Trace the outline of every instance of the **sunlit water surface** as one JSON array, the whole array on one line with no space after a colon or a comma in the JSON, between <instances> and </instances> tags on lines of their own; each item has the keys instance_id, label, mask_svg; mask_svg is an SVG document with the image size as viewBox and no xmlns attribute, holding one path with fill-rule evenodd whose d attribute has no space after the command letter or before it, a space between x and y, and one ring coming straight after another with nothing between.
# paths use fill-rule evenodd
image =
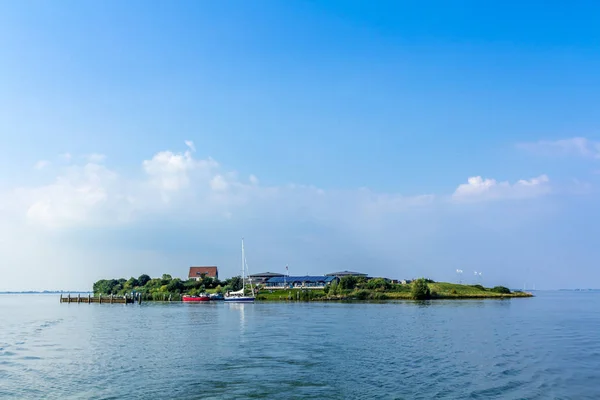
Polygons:
<instances>
[{"instance_id":1,"label":"sunlit water surface","mask_svg":"<svg viewBox=\"0 0 600 400\"><path fill-rule=\"evenodd\" d=\"M317 399L600 399L600 293L566 292L538 292L537 297L529 299L378 303L303 303L209 304L149 303L138 305L60 304L57 295L0 295L0 399L74 398L97 399L137 398L144 399L242 399L246 398Z\"/></svg>"}]
</instances>

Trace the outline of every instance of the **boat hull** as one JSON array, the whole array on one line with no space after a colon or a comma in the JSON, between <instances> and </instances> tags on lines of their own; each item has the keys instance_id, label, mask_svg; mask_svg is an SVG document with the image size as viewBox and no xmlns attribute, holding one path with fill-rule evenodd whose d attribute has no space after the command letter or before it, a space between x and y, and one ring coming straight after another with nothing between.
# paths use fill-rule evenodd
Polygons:
<instances>
[{"instance_id":1,"label":"boat hull","mask_svg":"<svg viewBox=\"0 0 600 400\"><path fill-rule=\"evenodd\" d=\"M224 300L226 302L245 303L250 303L254 302L255 298L253 297L225 297Z\"/></svg>"},{"instance_id":2,"label":"boat hull","mask_svg":"<svg viewBox=\"0 0 600 400\"><path fill-rule=\"evenodd\" d=\"M207 297L202 296L198 297L194 296L183 296L182 299L183 302L206 302L210 301L210 297L206 296Z\"/></svg>"}]
</instances>

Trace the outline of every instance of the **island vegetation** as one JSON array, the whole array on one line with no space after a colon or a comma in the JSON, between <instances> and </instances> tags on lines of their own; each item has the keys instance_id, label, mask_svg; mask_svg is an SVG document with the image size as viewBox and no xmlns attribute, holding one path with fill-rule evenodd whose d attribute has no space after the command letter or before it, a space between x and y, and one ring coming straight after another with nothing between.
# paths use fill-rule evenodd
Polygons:
<instances>
[{"instance_id":1,"label":"island vegetation","mask_svg":"<svg viewBox=\"0 0 600 400\"><path fill-rule=\"evenodd\" d=\"M498 286L491 288L486 288L481 285L470 285L440 282L436 282L432 280L423 278L417 279L408 284L394 284L383 278L368 279L352 276L342 277L339 283L334 282L323 289L287 290L261 290L256 300L386 300L419 300L497 298L532 297L530 293L514 291L502 286Z\"/></svg>"},{"instance_id":2,"label":"island vegetation","mask_svg":"<svg viewBox=\"0 0 600 400\"><path fill-rule=\"evenodd\" d=\"M143 300L181 300L181 296L185 294L193 295L197 295L201 293L225 293L228 291L234 291L242 288L242 279L239 275L223 281L208 277L204 277L200 280L196 280L190 279L185 281L178 278L173 278L168 274L163 274L161 278L152 278L145 273L137 278L133 277L126 279L103 279L98 281L93 284L93 292L95 296L106 295L115 295L119 296L128 295L135 293L141 295Z\"/></svg>"},{"instance_id":3,"label":"island vegetation","mask_svg":"<svg viewBox=\"0 0 600 400\"><path fill-rule=\"evenodd\" d=\"M471 285L441 282L421 278L405 284L391 282L383 278L367 279L363 277L346 276L322 289L271 289L259 286L255 288L257 301L291 301L362 300L387 300L402 299L411 300L456 299L532 297L530 293L514 291L502 286L486 288L481 285ZM152 278L144 274L137 278L100 280L93 284L93 295L123 295L135 293L141 295L143 300L151 300L162 301L166 300L179 301L184 294L195 295L202 293L223 293L242 289L242 278L237 276L221 281L206 276L200 280L183 280L164 273L161 278Z\"/></svg>"}]
</instances>

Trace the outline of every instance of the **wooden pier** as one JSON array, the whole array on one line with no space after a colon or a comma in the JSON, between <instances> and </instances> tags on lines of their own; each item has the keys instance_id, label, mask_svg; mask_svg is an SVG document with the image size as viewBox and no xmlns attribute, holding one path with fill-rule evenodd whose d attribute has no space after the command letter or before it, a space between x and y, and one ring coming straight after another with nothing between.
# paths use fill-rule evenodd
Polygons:
<instances>
[{"instance_id":1,"label":"wooden pier","mask_svg":"<svg viewBox=\"0 0 600 400\"><path fill-rule=\"evenodd\" d=\"M86 296L82 296L79 294L76 296L71 296L70 294L65 297L61 293L60 300L61 303L85 303L89 304L93 303L106 304L132 304L136 303L141 304L141 296L137 296L133 297L129 296L116 296L112 295L106 296L100 296L96 297L89 294Z\"/></svg>"}]
</instances>

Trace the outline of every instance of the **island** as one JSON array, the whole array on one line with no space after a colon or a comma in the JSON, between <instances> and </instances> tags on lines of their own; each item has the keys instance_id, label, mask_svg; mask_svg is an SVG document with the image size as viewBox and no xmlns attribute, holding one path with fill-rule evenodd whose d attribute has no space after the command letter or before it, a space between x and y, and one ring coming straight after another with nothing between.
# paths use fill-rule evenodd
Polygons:
<instances>
[{"instance_id":1,"label":"island","mask_svg":"<svg viewBox=\"0 0 600 400\"><path fill-rule=\"evenodd\" d=\"M253 289L257 301L346 301L350 300L365 301L392 300L477 299L497 299L534 297L530 292L513 291L503 286L487 288L478 284L473 285L442 282L436 282L430 279L421 278L408 282L395 283L386 278L369 278L353 276L345 276L335 280L321 288L300 287L271 289L262 285L245 285L249 295ZM173 278L168 273L159 278L152 278L145 274L137 278L105 279L95 282L93 286L94 296L114 295L119 296L138 296L145 301L180 301L183 295L197 295L203 293L223 293L240 290L242 286L242 276L237 276L221 281L215 278L207 277L184 280Z\"/></svg>"}]
</instances>

